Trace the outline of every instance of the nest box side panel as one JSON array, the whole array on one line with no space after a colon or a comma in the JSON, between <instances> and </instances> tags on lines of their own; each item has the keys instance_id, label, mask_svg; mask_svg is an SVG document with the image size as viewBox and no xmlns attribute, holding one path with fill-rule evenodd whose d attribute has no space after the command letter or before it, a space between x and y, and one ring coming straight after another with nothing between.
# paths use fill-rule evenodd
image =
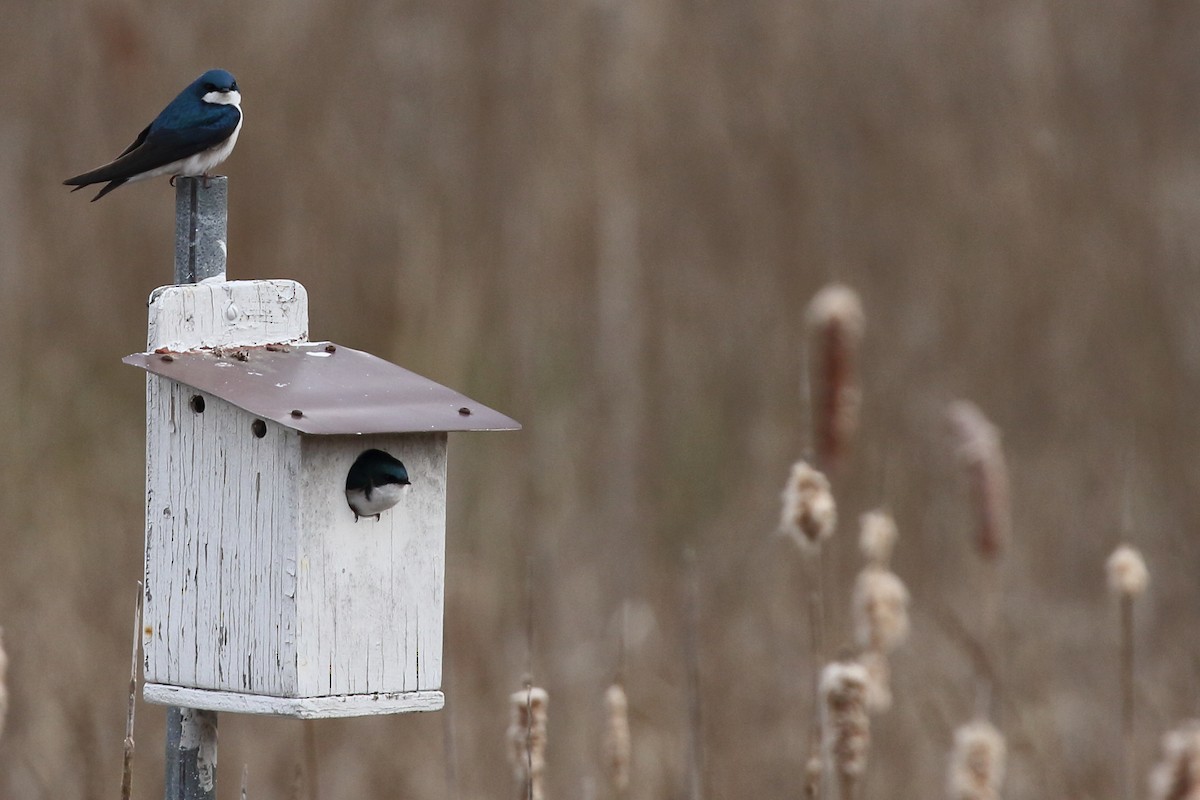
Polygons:
<instances>
[{"instance_id":1,"label":"nest box side panel","mask_svg":"<svg viewBox=\"0 0 1200 800\"><path fill-rule=\"evenodd\" d=\"M166 378L150 376L147 391L147 515L145 561L144 651L146 683L284 697L296 696L295 628L296 536L299 504L296 494L300 469L300 434L269 422L257 427L254 417L222 400Z\"/></svg>"},{"instance_id":2,"label":"nest box side panel","mask_svg":"<svg viewBox=\"0 0 1200 800\"><path fill-rule=\"evenodd\" d=\"M444 599L447 435L443 433L356 436L302 436L301 527L297 595L298 673L301 697L321 697L386 692L432 691L440 689ZM359 455L369 448L380 448L403 461L412 484L395 507L381 513L379 521L367 516L356 522L345 496L346 473Z\"/></svg>"}]
</instances>

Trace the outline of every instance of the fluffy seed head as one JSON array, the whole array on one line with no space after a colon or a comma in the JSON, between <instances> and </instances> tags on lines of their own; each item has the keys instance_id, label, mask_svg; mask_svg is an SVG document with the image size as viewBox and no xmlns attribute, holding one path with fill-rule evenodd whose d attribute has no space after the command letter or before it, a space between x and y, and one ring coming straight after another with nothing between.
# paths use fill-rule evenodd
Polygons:
<instances>
[{"instance_id":1,"label":"fluffy seed head","mask_svg":"<svg viewBox=\"0 0 1200 800\"><path fill-rule=\"evenodd\" d=\"M787 483L782 494L781 530L802 546L813 551L817 550L822 542L833 534L836 524L836 506L829 481L824 474L802 461L798 461L793 466Z\"/></svg>"},{"instance_id":2,"label":"fluffy seed head","mask_svg":"<svg viewBox=\"0 0 1200 800\"><path fill-rule=\"evenodd\" d=\"M822 734L826 759L842 783L852 782L865 772L870 742L869 722L866 706L869 678L866 670L861 664L852 662L832 662L823 669L819 686L822 716Z\"/></svg>"},{"instance_id":3,"label":"fluffy seed head","mask_svg":"<svg viewBox=\"0 0 1200 800\"><path fill-rule=\"evenodd\" d=\"M978 720L959 727L954 733L954 743L948 775L948 795L951 800L999 800L1005 769L1006 747L1004 738L994 726L985 720Z\"/></svg>"},{"instance_id":4,"label":"fluffy seed head","mask_svg":"<svg viewBox=\"0 0 1200 800\"><path fill-rule=\"evenodd\" d=\"M628 789L629 781L631 746L626 694L620 684L613 684L608 689L605 696L605 702L607 713L607 722L604 741L606 764L612 786L619 795Z\"/></svg>"},{"instance_id":5,"label":"fluffy seed head","mask_svg":"<svg viewBox=\"0 0 1200 800\"><path fill-rule=\"evenodd\" d=\"M531 790L534 800L542 800L547 738L547 716L548 694L543 688L530 687L513 693L510 698L511 714L507 737L509 748L509 758L515 779L522 788Z\"/></svg>"},{"instance_id":6,"label":"fluffy seed head","mask_svg":"<svg viewBox=\"0 0 1200 800\"><path fill-rule=\"evenodd\" d=\"M878 510L865 513L860 517L860 533L859 544L860 550L869 563L885 566L889 562L898 534L896 525L892 517L884 511Z\"/></svg>"},{"instance_id":7,"label":"fluffy seed head","mask_svg":"<svg viewBox=\"0 0 1200 800\"><path fill-rule=\"evenodd\" d=\"M872 714L879 714L887 711L892 707L893 698L890 686L890 668L887 656L881 652L873 651L865 651L859 657L859 661L867 671L868 681L866 700L867 711Z\"/></svg>"},{"instance_id":8,"label":"fluffy seed head","mask_svg":"<svg viewBox=\"0 0 1200 800\"><path fill-rule=\"evenodd\" d=\"M1200 800L1200 720L1193 719L1167 734L1162 739L1163 758L1153 769L1150 776L1150 790L1152 800Z\"/></svg>"},{"instance_id":9,"label":"fluffy seed head","mask_svg":"<svg viewBox=\"0 0 1200 800\"><path fill-rule=\"evenodd\" d=\"M1133 597L1141 595L1148 586L1148 572L1144 561L1139 551L1131 546L1122 544L1107 558L1106 567L1109 589L1114 595Z\"/></svg>"},{"instance_id":10,"label":"fluffy seed head","mask_svg":"<svg viewBox=\"0 0 1200 800\"><path fill-rule=\"evenodd\" d=\"M908 609L909 595L903 583L896 575L882 567L869 566L857 576L853 596L853 609L856 637L861 649L887 653L895 649L907 636L909 629Z\"/></svg>"},{"instance_id":11,"label":"fluffy seed head","mask_svg":"<svg viewBox=\"0 0 1200 800\"><path fill-rule=\"evenodd\" d=\"M973 403L960 399L950 404L947 413L955 443L958 458L968 476L979 526L978 543L981 555L989 560L998 556L1011 536L1010 502L1008 473L1001 445L999 431Z\"/></svg>"}]
</instances>

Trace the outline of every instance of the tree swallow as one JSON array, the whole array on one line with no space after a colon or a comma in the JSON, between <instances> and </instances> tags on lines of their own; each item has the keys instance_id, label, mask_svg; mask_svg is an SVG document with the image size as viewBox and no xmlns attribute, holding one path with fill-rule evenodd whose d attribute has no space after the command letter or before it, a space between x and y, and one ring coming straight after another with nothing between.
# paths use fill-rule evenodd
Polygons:
<instances>
[{"instance_id":1,"label":"tree swallow","mask_svg":"<svg viewBox=\"0 0 1200 800\"><path fill-rule=\"evenodd\" d=\"M402 462L382 450L370 449L362 453L351 467L347 476L345 491L347 501L355 516L355 523L361 517L374 516L377 522L382 512L396 505L410 483L407 471Z\"/></svg>"},{"instance_id":2,"label":"tree swallow","mask_svg":"<svg viewBox=\"0 0 1200 800\"><path fill-rule=\"evenodd\" d=\"M137 137L115 160L106 165L64 181L65 185L75 186L74 191L91 184L107 182L93 200L97 200L124 183L164 175L177 176L205 176L227 158L233 150L242 125L241 98L235 78L227 70L208 70L181 92Z\"/></svg>"}]
</instances>

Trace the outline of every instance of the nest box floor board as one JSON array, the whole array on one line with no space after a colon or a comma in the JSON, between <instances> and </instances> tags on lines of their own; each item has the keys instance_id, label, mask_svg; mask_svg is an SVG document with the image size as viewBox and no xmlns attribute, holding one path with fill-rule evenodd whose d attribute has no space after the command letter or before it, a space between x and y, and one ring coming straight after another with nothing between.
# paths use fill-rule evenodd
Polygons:
<instances>
[{"instance_id":1,"label":"nest box floor board","mask_svg":"<svg viewBox=\"0 0 1200 800\"><path fill-rule=\"evenodd\" d=\"M444 705L444 694L440 691L422 691L399 693L383 693L312 698L285 698L186 688L150 683L143 686L143 696L146 701L158 704L226 712L282 716L306 719L339 718L441 710Z\"/></svg>"}]
</instances>

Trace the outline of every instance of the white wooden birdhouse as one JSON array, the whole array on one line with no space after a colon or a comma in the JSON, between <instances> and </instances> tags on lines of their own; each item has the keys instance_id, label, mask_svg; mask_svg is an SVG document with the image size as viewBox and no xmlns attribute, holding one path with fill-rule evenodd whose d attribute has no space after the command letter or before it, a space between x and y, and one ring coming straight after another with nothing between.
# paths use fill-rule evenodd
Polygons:
<instances>
[{"instance_id":1,"label":"white wooden birdhouse","mask_svg":"<svg viewBox=\"0 0 1200 800\"><path fill-rule=\"evenodd\" d=\"M144 619L144 698L185 707L316 718L439 709L444 701L441 690L448 431L518 429L518 423L445 387L366 353L324 342L308 343L307 297L303 287L293 281L242 281L163 287L151 296L148 350L124 360L147 371L147 478ZM352 466L366 451L382 452L384 480L362 485L365 460L351 476Z\"/></svg>"}]
</instances>

